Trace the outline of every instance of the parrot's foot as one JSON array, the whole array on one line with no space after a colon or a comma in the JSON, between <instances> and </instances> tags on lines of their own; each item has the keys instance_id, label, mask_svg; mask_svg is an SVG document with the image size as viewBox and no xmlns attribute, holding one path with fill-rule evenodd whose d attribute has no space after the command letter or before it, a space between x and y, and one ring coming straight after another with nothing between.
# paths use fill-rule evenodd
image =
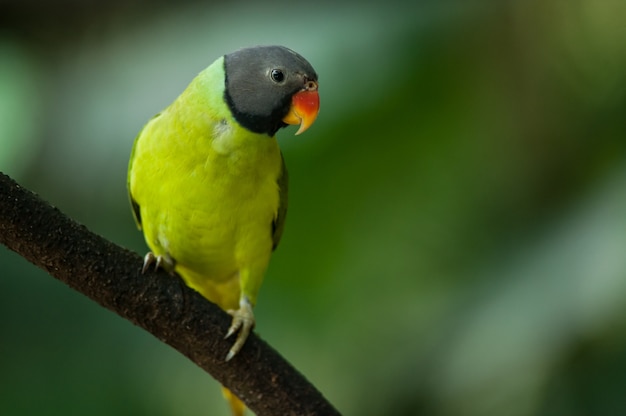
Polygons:
<instances>
[{"instance_id":1,"label":"parrot's foot","mask_svg":"<svg viewBox=\"0 0 626 416\"><path fill-rule=\"evenodd\" d=\"M142 273L145 273L152 264L155 264L155 270L161 268L171 274L174 270L175 266L175 261L168 254L155 256L152 252L149 252L145 255L142 269Z\"/></svg>"},{"instance_id":2,"label":"parrot's foot","mask_svg":"<svg viewBox=\"0 0 626 416\"><path fill-rule=\"evenodd\" d=\"M231 325L224 339L228 338L238 331L239 333L234 344L233 345L227 355L226 360L227 361L231 360L241 349L255 324L255 318L252 310L252 306L247 298L243 297L240 303L240 308L237 310L229 310L227 311L233 318Z\"/></svg>"}]
</instances>

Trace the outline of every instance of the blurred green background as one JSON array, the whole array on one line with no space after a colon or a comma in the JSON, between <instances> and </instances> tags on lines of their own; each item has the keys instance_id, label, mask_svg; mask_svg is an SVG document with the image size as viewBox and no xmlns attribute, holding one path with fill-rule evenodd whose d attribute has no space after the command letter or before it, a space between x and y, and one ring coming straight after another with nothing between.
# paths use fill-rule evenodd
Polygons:
<instances>
[{"instance_id":1,"label":"blurred green background","mask_svg":"<svg viewBox=\"0 0 626 416\"><path fill-rule=\"evenodd\" d=\"M626 1L590 0L355 2L177 2L58 0L4 1L0 1L0 169L81 223L117 243L143 254L147 249L132 220L125 189L126 166L134 136L152 115L170 103L197 73L223 53L254 44L283 44L306 56L320 75L321 112L316 123L305 135L294 137L293 127L278 134L290 173L290 211L283 241L274 256L257 307L257 332L296 366L346 415L626 415L626 50ZM227 415L216 381L175 351L0 247L0 415Z\"/></svg>"}]
</instances>

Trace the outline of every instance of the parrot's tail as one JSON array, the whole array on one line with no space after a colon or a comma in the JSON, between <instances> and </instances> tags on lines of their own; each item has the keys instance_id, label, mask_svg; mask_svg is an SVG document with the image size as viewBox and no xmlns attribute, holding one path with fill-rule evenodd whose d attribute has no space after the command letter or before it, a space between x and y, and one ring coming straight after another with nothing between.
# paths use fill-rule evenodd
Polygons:
<instances>
[{"instance_id":1,"label":"parrot's tail","mask_svg":"<svg viewBox=\"0 0 626 416\"><path fill-rule=\"evenodd\" d=\"M222 393L225 399L229 402L233 416L244 416L245 407L244 403L233 393L225 387L222 387Z\"/></svg>"}]
</instances>

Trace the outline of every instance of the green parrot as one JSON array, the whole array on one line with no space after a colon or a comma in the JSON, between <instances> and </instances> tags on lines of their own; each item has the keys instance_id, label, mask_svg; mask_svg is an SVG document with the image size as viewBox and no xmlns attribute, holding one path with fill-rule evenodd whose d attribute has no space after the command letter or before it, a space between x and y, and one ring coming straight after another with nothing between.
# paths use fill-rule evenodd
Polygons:
<instances>
[{"instance_id":1,"label":"green parrot","mask_svg":"<svg viewBox=\"0 0 626 416\"><path fill-rule=\"evenodd\" d=\"M275 135L278 130L290 124L300 124L297 135L308 129L315 120L319 111L318 77L312 66L300 54L281 46L257 46L236 51L219 58L197 76L174 102L146 124L135 140L130 159L127 184L134 216L151 251L145 256L143 271L152 265L180 275L187 284L234 317L225 338L238 334L225 360L230 360L240 351L255 323L253 308L271 256L282 235L287 208L287 171ZM228 390L223 390L235 414L243 414L243 404Z\"/></svg>"}]
</instances>

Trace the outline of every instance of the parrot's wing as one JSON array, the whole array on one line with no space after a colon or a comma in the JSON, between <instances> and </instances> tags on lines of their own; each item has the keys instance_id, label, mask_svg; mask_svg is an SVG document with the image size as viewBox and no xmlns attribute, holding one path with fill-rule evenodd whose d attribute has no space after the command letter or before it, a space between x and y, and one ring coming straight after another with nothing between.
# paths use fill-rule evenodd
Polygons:
<instances>
[{"instance_id":1,"label":"parrot's wing","mask_svg":"<svg viewBox=\"0 0 626 416\"><path fill-rule=\"evenodd\" d=\"M139 229L142 229L141 223L141 219L140 208L138 204L134 199L131 192L131 182L132 166L134 161L135 151L139 137L143 131L143 128L135 139L131 153L128 169L127 180L127 190L132 209L134 219Z\"/></svg>"},{"instance_id":2,"label":"parrot's wing","mask_svg":"<svg viewBox=\"0 0 626 416\"><path fill-rule=\"evenodd\" d=\"M133 197L131 190L131 184L132 166L134 161L135 151L139 137L141 136L142 130L135 139L132 150L128 168L127 181L127 190L132 209L134 219L139 229L142 229L141 223L141 219L140 208L138 204Z\"/></svg>"},{"instance_id":3,"label":"parrot's wing","mask_svg":"<svg viewBox=\"0 0 626 416\"><path fill-rule=\"evenodd\" d=\"M131 192L131 182L132 168L135 156L135 151L137 144L147 125L155 119L161 115L161 113L157 113L157 114L153 116L137 135L134 141L129 162L127 178L127 188L129 199L132 209L134 218L137 225L140 230L142 229L142 224L141 217L140 208L139 204L135 200Z\"/></svg>"},{"instance_id":4,"label":"parrot's wing","mask_svg":"<svg viewBox=\"0 0 626 416\"><path fill-rule=\"evenodd\" d=\"M134 200L130 192L131 191L128 192L134 218L138 228L141 230L142 228L141 220L140 207L138 203Z\"/></svg>"},{"instance_id":5,"label":"parrot's wing","mask_svg":"<svg viewBox=\"0 0 626 416\"><path fill-rule=\"evenodd\" d=\"M288 202L288 174L284 160L281 151L282 170L277 180L277 184L279 189L279 206L275 217L272 224L273 251L278 246L283 232Z\"/></svg>"}]
</instances>

